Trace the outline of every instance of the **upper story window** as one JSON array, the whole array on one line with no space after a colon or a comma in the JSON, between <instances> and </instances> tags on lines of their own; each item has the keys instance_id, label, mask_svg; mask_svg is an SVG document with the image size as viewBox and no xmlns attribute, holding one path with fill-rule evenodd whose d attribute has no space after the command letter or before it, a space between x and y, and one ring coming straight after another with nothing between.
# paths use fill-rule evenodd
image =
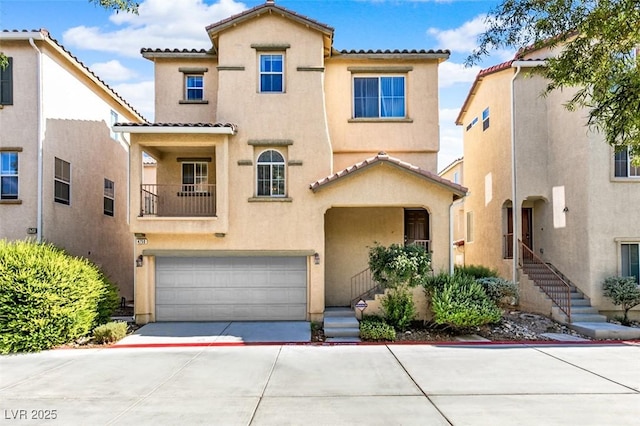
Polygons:
<instances>
[{"instance_id":1,"label":"upper story window","mask_svg":"<svg viewBox=\"0 0 640 426\"><path fill-rule=\"evenodd\" d=\"M490 122L489 112L489 108L487 107L482 113L483 127L483 131L484 131L489 128Z\"/></svg>"},{"instance_id":2,"label":"upper story window","mask_svg":"<svg viewBox=\"0 0 640 426\"><path fill-rule=\"evenodd\" d=\"M284 92L284 54L259 54L260 64L260 77L259 75L260 92L264 92L266 93L271 92L280 93Z\"/></svg>"},{"instance_id":3,"label":"upper story window","mask_svg":"<svg viewBox=\"0 0 640 426\"><path fill-rule=\"evenodd\" d=\"M628 148L623 150L615 153L614 162L614 177L636 178L640 178L640 167L635 166L631 163L633 158L628 151Z\"/></svg>"},{"instance_id":4,"label":"upper story window","mask_svg":"<svg viewBox=\"0 0 640 426\"><path fill-rule=\"evenodd\" d=\"M185 77L185 99L188 101L199 101L204 100L204 80L203 75L186 74Z\"/></svg>"},{"instance_id":5,"label":"upper story window","mask_svg":"<svg viewBox=\"0 0 640 426\"><path fill-rule=\"evenodd\" d=\"M105 178L104 181L103 207L103 214L110 216L114 216L115 192L115 186L114 182L110 180Z\"/></svg>"},{"instance_id":6,"label":"upper story window","mask_svg":"<svg viewBox=\"0 0 640 426\"><path fill-rule=\"evenodd\" d=\"M285 180L285 161L283 156L277 150L264 151L258 158L257 163L257 196L283 197L286 195Z\"/></svg>"},{"instance_id":7,"label":"upper story window","mask_svg":"<svg viewBox=\"0 0 640 426\"><path fill-rule=\"evenodd\" d=\"M182 191L185 192L202 192L200 193L208 192L208 162L182 162Z\"/></svg>"},{"instance_id":8,"label":"upper story window","mask_svg":"<svg viewBox=\"0 0 640 426\"><path fill-rule=\"evenodd\" d=\"M0 200L14 200L18 199L18 152L0 152Z\"/></svg>"},{"instance_id":9,"label":"upper story window","mask_svg":"<svg viewBox=\"0 0 640 426\"><path fill-rule=\"evenodd\" d=\"M0 67L0 105L13 105L13 66L13 58L9 57L7 67L3 69Z\"/></svg>"},{"instance_id":10,"label":"upper story window","mask_svg":"<svg viewBox=\"0 0 640 426\"><path fill-rule=\"evenodd\" d=\"M467 131L468 131L474 127L478 122L478 117L474 117L471 122L467 125L466 130Z\"/></svg>"},{"instance_id":11,"label":"upper story window","mask_svg":"<svg viewBox=\"0 0 640 426\"><path fill-rule=\"evenodd\" d=\"M70 187L71 179L70 163L55 157L54 174L54 201L63 204L70 205Z\"/></svg>"},{"instance_id":12,"label":"upper story window","mask_svg":"<svg viewBox=\"0 0 640 426\"><path fill-rule=\"evenodd\" d=\"M353 77L353 101L354 109L353 114L354 118L405 118L406 114L405 76L381 76L379 77Z\"/></svg>"}]
</instances>

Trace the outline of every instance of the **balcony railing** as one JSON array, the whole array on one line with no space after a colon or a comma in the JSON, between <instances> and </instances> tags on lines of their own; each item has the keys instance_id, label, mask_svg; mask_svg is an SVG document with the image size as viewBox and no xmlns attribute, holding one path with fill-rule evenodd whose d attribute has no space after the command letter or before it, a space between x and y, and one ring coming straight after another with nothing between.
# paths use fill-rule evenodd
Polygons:
<instances>
[{"instance_id":1,"label":"balcony railing","mask_svg":"<svg viewBox=\"0 0 640 426\"><path fill-rule=\"evenodd\" d=\"M140 216L173 217L204 217L216 215L216 198L215 185L204 184L188 185L183 184L173 185L149 184L143 184L141 187L141 197Z\"/></svg>"},{"instance_id":2,"label":"balcony railing","mask_svg":"<svg viewBox=\"0 0 640 426\"><path fill-rule=\"evenodd\" d=\"M406 243L407 245L411 244L420 246L424 248L427 253L430 253L430 240L410 240Z\"/></svg>"}]
</instances>

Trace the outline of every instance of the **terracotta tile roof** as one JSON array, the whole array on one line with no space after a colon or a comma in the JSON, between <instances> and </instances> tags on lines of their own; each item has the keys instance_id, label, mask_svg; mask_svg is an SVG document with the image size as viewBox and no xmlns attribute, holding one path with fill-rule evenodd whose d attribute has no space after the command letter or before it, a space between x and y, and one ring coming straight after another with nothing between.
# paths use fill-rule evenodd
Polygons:
<instances>
[{"instance_id":1,"label":"terracotta tile roof","mask_svg":"<svg viewBox=\"0 0 640 426\"><path fill-rule=\"evenodd\" d=\"M369 55L386 54L438 54L449 55L451 51L447 50L440 50L442 49L434 50L433 49L425 50L424 49L418 50L414 49L410 50L405 49L403 50L397 50L399 49L392 50L386 49L388 50L341 50L337 52L340 54L356 54L360 55L365 54Z\"/></svg>"},{"instance_id":2,"label":"terracotta tile roof","mask_svg":"<svg viewBox=\"0 0 640 426\"><path fill-rule=\"evenodd\" d=\"M131 110L135 114L139 116L141 120L146 120L142 115L119 94L97 75L86 65L75 56L60 43L50 35L49 31L43 28L42 29L32 30L10 30L4 29L0 34L0 39L2 38L2 34L9 33L40 33L49 41L60 49L74 62L99 82L106 90L114 95L120 102Z\"/></svg>"},{"instance_id":3,"label":"terracotta tile roof","mask_svg":"<svg viewBox=\"0 0 640 426\"><path fill-rule=\"evenodd\" d=\"M143 48L140 50L141 54L150 53L158 53L181 54L209 54L207 53L213 54L211 50L203 49L180 49L176 48L172 49L166 48Z\"/></svg>"},{"instance_id":4,"label":"terracotta tile roof","mask_svg":"<svg viewBox=\"0 0 640 426\"><path fill-rule=\"evenodd\" d=\"M309 188L315 192L325 186L352 174L369 167L377 163L386 163L419 176L448 189L458 196L464 196L468 192L467 188L443 178L438 175L411 164L390 156L383 152L381 152L375 156L353 165L324 178L310 184Z\"/></svg>"},{"instance_id":5,"label":"terracotta tile roof","mask_svg":"<svg viewBox=\"0 0 640 426\"><path fill-rule=\"evenodd\" d=\"M123 126L145 128L177 128L181 127L192 128L214 128L227 127L232 129L235 134L238 128L237 124L229 123L222 123L218 122L216 123L116 123L115 126Z\"/></svg>"},{"instance_id":6,"label":"terracotta tile roof","mask_svg":"<svg viewBox=\"0 0 640 426\"><path fill-rule=\"evenodd\" d=\"M261 4L213 24L210 25L205 28L208 33L223 29L238 21L242 21L269 9L286 15L294 19L305 22L325 31L326 32L333 33L335 28L283 7L275 4L275 2L267 0L265 3Z\"/></svg>"}]
</instances>

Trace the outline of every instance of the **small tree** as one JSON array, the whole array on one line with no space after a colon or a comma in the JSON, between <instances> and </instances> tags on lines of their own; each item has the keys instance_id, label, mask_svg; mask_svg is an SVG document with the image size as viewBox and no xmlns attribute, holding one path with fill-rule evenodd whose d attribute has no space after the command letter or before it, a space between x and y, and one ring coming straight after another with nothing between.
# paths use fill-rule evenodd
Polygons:
<instances>
[{"instance_id":1,"label":"small tree","mask_svg":"<svg viewBox=\"0 0 640 426\"><path fill-rule=\"evenodd\" d=\"M402 331L406 329L415 318L416 310L410 289L418 285L422 285L431 273L431 256L423 247L415 245L404 245L394 244L388 247L384 247L377 244L369 250L369 265L372 272L373 279L388 291L382 299L382 305L385 317L389 324Z\"/></svg>"},{"instance_id":2,"label":"small tree","mask_svg":"<svg viewBox=\"0 0 640 426\"><path fill-rule=\"evenodd\" d=\"M629 325L628 311L632 308L640 304L640 288L636 282L634 277L623 277L613 276L605 279L603 286L603 292L606 297L610 298L615 305L621 306L624 311L624 316L622 320L622 324Z\"/></svg>"}]
</instances>

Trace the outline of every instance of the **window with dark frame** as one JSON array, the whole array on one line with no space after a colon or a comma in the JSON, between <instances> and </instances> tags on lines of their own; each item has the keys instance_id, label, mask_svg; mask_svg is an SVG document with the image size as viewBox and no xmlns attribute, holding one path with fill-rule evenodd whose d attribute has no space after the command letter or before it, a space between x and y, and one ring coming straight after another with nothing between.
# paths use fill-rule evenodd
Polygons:
<instances>
[{"instance_id":1,"label":"window with dark frame","mask_svg":"<svg viewBox=\"0 0 640 426\"><path fill-rule=\"evenodd\" d=\"M18 168L18 152L0 152L0 200L18 200L18 185L19 181Z\"/></svg>"},{"instance_id":2,"label":"window with dark frame","mask_svg":"<svg viewBox=\"0 0 640 426\"><path fill-rule=\"evenodd\" d=\"M103 214L110 216L114 216L115 198L115 186L114 182L106 178L104 180L103 210Z\"/></svg>"},{"instance_id":3,"label":"window with dark frame","mask_svg":"<svg viewBox=\"0 0 640 426\"><path fill-rule=\"evenodd\" d=\"M490 125L489 108L488 106L482 113L483 127L483 131L487 130L488 129Z\"/></svg>"},{"instance_id":4,"label":"window with dark frame","mask_svg":"<svg viewBox=\"0 0 640 426\"><path fill-rule=\"evenodd\" d=\"M182 191L188 193L204 193L208 192L208 162L182 162Z\"/></svg>"},{"instance_id":5,"label":"window with dark frame","mask_svg":"<svg viewBox=\"0 0 640 426\"><path fill-rule=\"evenodd\" d=\"M0 105L13 105L13 58L8 56L7 61L8 59L7 65L4 69L0 67Z\"/></svg>"},{"instance_id":6,"label":"window with dark frame","mask_svg":"<svg viewBox=\"0 0 640 426\"><path fill-rule=\"evenodd\" d=\"M70 188L71 178L70 163L55 157L54 172L54 201L61 204L70 205Z\"/></svg>"},{"instance_id":7,"label":"window with dark frame","mask_svg":"<svg viewBox=\"0 0 640 426\"><path fill-rule=\"evenodd\" d=\"M621 253L621 276L627 276L634 277L637 284L640 284L640 244L636 243L626 243L620 245Z\"/></svg>"}]
</instances>

